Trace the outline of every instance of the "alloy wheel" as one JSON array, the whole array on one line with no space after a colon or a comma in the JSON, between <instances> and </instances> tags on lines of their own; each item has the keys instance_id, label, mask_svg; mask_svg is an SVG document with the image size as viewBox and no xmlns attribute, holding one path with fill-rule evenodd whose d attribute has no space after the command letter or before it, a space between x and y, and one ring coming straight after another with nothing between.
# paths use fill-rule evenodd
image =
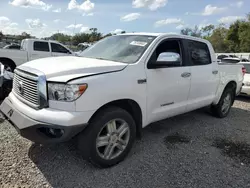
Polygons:
<instances>
[{"instance_id":1,"label":"alloy wheel","mask_svg":"<svg viewBox=\"0 0 250 188\"><path fill-rule=\"evenodd\" d=\"M111 160L121 155L126 148L129 142L130 136L130 128L127 122L121 119L114 119L105 124L99 133L96 140L96 147L98 155L102 158L106 160Z\"/></svg>"}]
</instances>

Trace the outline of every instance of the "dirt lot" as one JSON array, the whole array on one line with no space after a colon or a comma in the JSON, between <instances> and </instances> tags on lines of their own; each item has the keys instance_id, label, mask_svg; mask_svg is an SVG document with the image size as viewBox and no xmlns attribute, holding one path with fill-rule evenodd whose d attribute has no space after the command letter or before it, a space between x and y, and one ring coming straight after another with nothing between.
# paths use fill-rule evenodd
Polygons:
<instances>
[{"instance_id":1,"label":"dirt lot","mask_svg":"<svg viewBox=\"0 0 250 188\"><path fill-rule=\"evenodd\" d=\"M82 159L75 149L73 144L69 143L53 146L42 146L33 144L27 140L22 138L18 135L13 127L6 122L0 123L0 187L91 187L95 188L116 187L135 187L142 188L146 187L150 188L154 187L181 187L185 188L190 187L240 187L238 188L250 187L250 99L244 98L239 98L235 103L228 118L222 119L216 119L208 114L207 109L203 109L166 120L152 125L146 128L143 132L143 138L136 143L132 151L126 160L113 168L101 170L95 168Z\"/></svg>"}]
</instances>

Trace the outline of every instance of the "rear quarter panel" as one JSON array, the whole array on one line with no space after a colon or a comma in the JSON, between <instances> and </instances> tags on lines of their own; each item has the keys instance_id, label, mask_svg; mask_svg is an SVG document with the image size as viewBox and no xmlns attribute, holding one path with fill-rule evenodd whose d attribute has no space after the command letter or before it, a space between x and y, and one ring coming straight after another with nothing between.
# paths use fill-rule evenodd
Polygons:
<instances>
[{"instance_id":1,"label":"rear quarter panel","mask_svg":"<svg viewBox=\"0 0 250 188\"><path fill-rule=\"evenodd\" d=\"M218 68L219 70L219 74L220 78L219 85L216 95L215 99L213 102L213 104L217 104L219 101L224 90L228 83L232 81L236 82L237 86L236 87L236 95L240 92L244 78L242 72L242 68L243 66L239 64L219 64Z\"/></svg>"}]
</instances>

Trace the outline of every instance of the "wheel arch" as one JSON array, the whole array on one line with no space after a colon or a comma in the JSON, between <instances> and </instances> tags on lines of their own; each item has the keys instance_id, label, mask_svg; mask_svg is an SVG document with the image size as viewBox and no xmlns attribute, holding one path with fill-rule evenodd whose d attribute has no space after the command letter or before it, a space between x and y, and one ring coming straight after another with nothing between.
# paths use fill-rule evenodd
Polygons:
<instances>
[{"instance_id":1,"label":"wheel arch","mask_svg":"<svg viewBox=\"0 0 250 188\"><path fill-rule=\"evenodd\" d=\"M237 83L234 81L230 81L226 86L224 89L224 90L228 88L232 88L234 92L232 93L234 94L233 97L232 105L234 103L236 95Z\"/></svg>"},{"instance_id":2,"label":"wheel arch","mask_svg":"<svg viewBox=\"0 0 250 188\"><path fill-rule=\"evenodd\" d=\"M93 120L98 113L106 108L113 106L114 107L118 107L123 109L127 111L133 118L136 124L136 131L137 137L141 138L142 134L142 115L142 111L140 105L135 101L131 99L118 99L120 100L115 100L107 103L102 106L97 110L96 111L91 117L89 121L90 122Z\"/></svg>"},{"instance_id":3,"label":"wheel arch","mask_svg":"<svg viewBox=\"0 0 250 188\"><path fill-rule=\"evenodd\" d=\"M10 64L8 65L10 65L14 68L16 68L16 64L15 63L12 59L4 57L0 57L0 61L3 65L4 63L5 62Z\"/></svg>"},{"instance_id":4,"label":"wheel arch","mask_svg":"<svg viewBox=\"0 0 250 188\"><path fill-rule=\"evenodd\" d=\"M219 102L222 95L224 91L228 88L232 88L234 92L233 99L233 103L234 103L236 95L237 83L236 81L232 80L230 81L226 84L225 85L224 89L222 90L221 91L219 95L216 99L216 101L212 104L218 104L218 102Z\"/></svg>"}]
</instances>

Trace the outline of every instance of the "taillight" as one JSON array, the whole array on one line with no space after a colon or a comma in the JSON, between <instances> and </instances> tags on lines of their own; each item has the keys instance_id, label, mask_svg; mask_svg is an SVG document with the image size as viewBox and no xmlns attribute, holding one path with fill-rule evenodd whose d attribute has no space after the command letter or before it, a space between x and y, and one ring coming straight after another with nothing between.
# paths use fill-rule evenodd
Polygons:
<instances>
[{"instance_id":1,"label":"taillight","mask_svg":"<svg viewBox=\"0 0 250 188\"><path fill-rule=\"evenodd\" d=\"M246 72L246 68L244 67L242 67L242 71L243 75L244 76Z\"/></svg>"}]
</instances>

